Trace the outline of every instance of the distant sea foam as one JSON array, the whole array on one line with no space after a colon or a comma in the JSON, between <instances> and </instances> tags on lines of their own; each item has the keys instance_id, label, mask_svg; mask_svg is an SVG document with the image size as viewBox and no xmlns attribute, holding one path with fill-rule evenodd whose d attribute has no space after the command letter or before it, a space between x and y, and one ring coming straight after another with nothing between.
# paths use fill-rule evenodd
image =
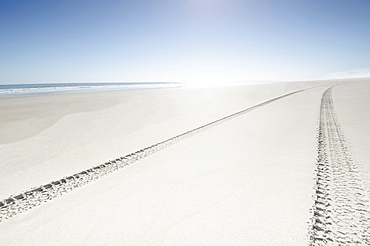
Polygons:
<instances>
[{"instance_id":1,"label":"distant sea foam","mask_svg":"<svg viewBox=\"0 0 370 246\"><path fill-rule=\"evenodd\" d=\"M170 88L175 88L182 87L182 83L152 83L147 82L143 83L64 83L42 84L22 84L0 85L0 98L7 97L17 97L38 95L55 94L85 93L92 92L112 91L133 90L153 89Z\"/></svg>"}]
</instances>

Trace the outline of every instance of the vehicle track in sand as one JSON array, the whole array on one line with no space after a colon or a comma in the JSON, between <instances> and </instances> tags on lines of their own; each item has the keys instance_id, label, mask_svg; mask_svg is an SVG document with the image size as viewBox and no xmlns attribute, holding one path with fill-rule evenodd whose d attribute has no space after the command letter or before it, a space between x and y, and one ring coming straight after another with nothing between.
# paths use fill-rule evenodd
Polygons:
<instances>
[{"instance_id":1,"label":"vehicle track in sand","mask_svg":"<svg viewBox=\"0 0 370 246\"><path fill-rule=\"evenodd\" d=\"M240 116L253 110L262 107L275 101L306 90L311 88L295 91L269 100L246 109L232 114L189 131L166 140L135 152L81 172L41 186L37 188L32 188L29 190L0 201L0 221L7 219L26 211L43 203L71 191L92 181L100 178L121 168L131 164L145 157L147 157L161 150L186 139L234 118Z\"/></svg>"},{"instance_id":2,"label":"vehicle track in sand","mask_svg":"<svg viewBox=\"0 0 370 246\"><path fill-rule=\"evenodd\" d=\"M318 132L318 152L313 214L309 233L310 235L309 246L329 245L370 245L370 206L365 187L361 179L362 174L353 157L334 111L332 96L332 86L323 94L320 111L320 120Z\"/></svg>"}]
</instances>

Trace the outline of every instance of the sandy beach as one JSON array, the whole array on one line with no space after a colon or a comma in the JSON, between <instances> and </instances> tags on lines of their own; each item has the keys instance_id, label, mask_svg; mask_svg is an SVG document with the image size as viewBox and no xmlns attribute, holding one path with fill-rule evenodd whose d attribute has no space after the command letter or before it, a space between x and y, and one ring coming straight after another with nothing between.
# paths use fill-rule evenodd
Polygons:
<instances>
[{"instance_id":1,"label":"sandy beach","mask_svg":"<svg viewBox=\"0 0 370 246\"><path fill-rule=\"evenodd\" d=\"M36 96L15 98L0 98L0 198L1 203L0 245L302 245L369 245L370 231L370 137L370 78L326 81L278 83L233 87L211 88L190 88Z\"/></svg>"}]
</instances>

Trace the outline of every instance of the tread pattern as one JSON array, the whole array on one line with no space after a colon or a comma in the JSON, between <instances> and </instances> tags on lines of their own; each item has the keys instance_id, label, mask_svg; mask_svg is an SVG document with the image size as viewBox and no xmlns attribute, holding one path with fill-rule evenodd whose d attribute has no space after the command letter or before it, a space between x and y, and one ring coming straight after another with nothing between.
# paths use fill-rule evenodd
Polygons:
<instances>
[{"instance_id":1,"label":"tread pattern","mask_svg":"<svg viewBox=\"0 0 370 246\"><path fill-rule=\"evenodd\" d=\"M295 94L308 89L303 89L277 97L254 106L227 116L194 129L143 149L142 149L130 154L91 168L73 175L49 183L36 188L33 188L20 194L12 196L2 201L0 199L0 221L7 219L26 211L52 199L60 196L77 188L87 184L106 175L131 164L143 158L151 155L170 146L209 129L234 118L242 115L260 107L262 107L275 101L294 94Z\"/></svg>"},{"instance_id":2,"label":"tread pattern","mask_svg":"<svg viewBox=\"0 0 370 246\"><path fill-rule=\"evenodd\" d=\"M361 179L361 171L353 158L334 111L332 96L332 86L324 94L321 101L320 118L318 133L318 153L316 179L313 212L310 230L310 246L329 245L370 245L370 212L366 189Z\"/></svg>"}]
</instances>

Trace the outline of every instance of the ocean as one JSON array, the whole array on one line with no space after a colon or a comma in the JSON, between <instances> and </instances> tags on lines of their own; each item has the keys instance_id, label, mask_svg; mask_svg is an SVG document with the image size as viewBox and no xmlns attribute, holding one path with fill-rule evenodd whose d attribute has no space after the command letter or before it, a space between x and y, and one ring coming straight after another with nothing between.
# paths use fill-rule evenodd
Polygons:
<instances>
[{"instance_id":1,"label":"ocean","mask_svg":"<svg viewBox=\"0 0 370 246\"><path fill-rule=\"evenodd\" d=\"M0 98L9 97L13 97L32 96L36 95L57 94L84 93L92 92L113 91L138 90L152 89L171 88L177 88L182 87L182 83L170 83L166 82L158 83L144 82L139 83L62 83L40 84L20 84L0 85Z\"/></svg>"}]
</instances>

